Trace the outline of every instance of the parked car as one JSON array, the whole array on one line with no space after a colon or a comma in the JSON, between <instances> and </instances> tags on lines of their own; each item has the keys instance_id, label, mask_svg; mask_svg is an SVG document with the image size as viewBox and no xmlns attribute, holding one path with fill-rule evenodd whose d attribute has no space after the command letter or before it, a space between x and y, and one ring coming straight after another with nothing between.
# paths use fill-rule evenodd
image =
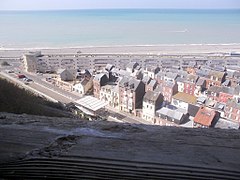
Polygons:
<instances>
[{"instance_id":1,"label":"parked car","mask_svg":"<svg viewBox=\"0 0 240 180\"><path fill-rule=\"evenodd\" d=\"M14 73L14 71L12 70L8 70L7 73Z\"/></svg>"},{"instance_id":2,"label":"parked car","mask_svg":"<svg viewBox=\"0 0 240 180\"><path fill-rule=\"evenodd\" d=\"M26 76L22 74L18 74L20 75L17 75L19 79L21 79L26 78Z\"/></svg>"},{"instance_id":3,"label":"parked car","mask_svg":"<svg viewBox=\"0 0 240 180\"><path fill-rule=\"evenodd\" d=\"M28 79L25 81L29 82L33 82L33 80L32 79Z\"/></svg>"}]
</instances>

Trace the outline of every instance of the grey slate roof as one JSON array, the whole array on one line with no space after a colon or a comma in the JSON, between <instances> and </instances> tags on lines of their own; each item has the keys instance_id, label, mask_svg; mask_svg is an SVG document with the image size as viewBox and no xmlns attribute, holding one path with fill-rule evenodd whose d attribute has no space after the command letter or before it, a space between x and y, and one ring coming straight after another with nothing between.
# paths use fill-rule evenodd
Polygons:
<instances>
[{"instance_id":1,"label":"grey slate roof","mask_svg":"<svg viewBox=\"0 0 240 180\"><path fill-rule=\"evenodd\" d=\"M166 74L166 72L163 72L161 71L157 73L156 76L157 78L164 77Z\"/></svg>"},{"instance_id":2,"label":"grey slate roof","mask_svg":"<svg viewBox=\"0 0 240 180\"><path fill-rule=\"evenodd\" d=\"M208 77L210 78L211 76L216 77L220 79L222 79L224 77L225 73L226 72L223 72L211 70L209 73Z\"/></svg>"},{"instance_id":3,"label":"grey slate roof","mask_svg":"<svg viewBox=\"0 0 240 180\"><path fill-rule=\"evenodd\" d=\"M185 78L179 77L177 77L176 80L176 82L182 82L182 84L185 80Z\"/></svg>"},{"instance_id":4,"label":"grey slate roof","mask_svg":"<svg viewBox=\"0 0 240 180\"><path fill-rule=\"evenodd\" d=\"M224 72L226 68L224 66L220 65L216 65L213 69L217 71L219 71Z\"/></svg>"},{"instance_id":5,"label":"grey slate roof","mask_svg":"<svg viewBox=\"0 0 240 180\"><path fill-rule=\"evenodd\" d=\"M234 93L235 95L239 95L240 93L240 85L236 86L234 89Z\"/></svg>"},{"instance_id":6,"label":"grey slate roof","mask_svg":"<svg viewBox=\"0 0 240 180\"><path fill-rule=\"evenodd\" d=\"M102 73L98 74L96 74L93 80L96 81L100 81L103 76L106 76L106 74Z\"/></svg>"},{"instance_id":7,"label":"grey slate roof","mask_svg":"<svg viewBox=\"0 0 240 180\"><path fill-rule=\"evenodd\" d=\"M136 90L141 82L141 81L136 79L132 77L123 77L119 83L120 88L121 87L125 87L129 89L132 89L134 91Z\"/></svg>"},{"instance_id":8,"label":"grey slate roof","mask_svg":"<svg viewBox=\"0 0 240 180\"><path fill-rule=\"evenodd\" d=\"M140 65L136 62L131 62L127 64L126 67L127 68L134 69L138 66Z\"/></svg>"},{"instance_id":9,"label":"grey slate roof","mask_svg":"<svg viewBox=\"0 0 240 180\"><path fill-rule=\"evenodd\" d=\"M206 98L207 97L198 97L197 100L197 102L199 102L203 104L204 102L205 104Z\"/></svg>"},{"instance_id":10,"label":"grey slate roof","mask_svg":"<svg viewBox=\"0 0 240 180\"><path fill-rule=\"evenodd\" d=\"M160 95L160 93L159 92L147 91L144 96L143 101L151 101L156 102L158 98Z\"/></svg>"},{"instance_id":11,"label":"grey slate roof","mask_svg":"<svg viewBox=\"0 0 240 180\"><path fill-rule=\"evenodd\" d=\"M189 74L187 72L182 70L178 70L177 74L181 77L183 78L187 76Z\"/></svg>"},{"instance_id":12,"label":"grey slate roof","mask_svg":"<svg viewBox=\"0 0 240 180\"><path fill-rule=\"evenodd\" d=\"M169 109L165 107L162 108L156 111L157 114L161 114L177 120L180 121L184 115L183 113L176 110Z\"/></svg>"},{"instance_id":13,"label":"grey slate roof","mask_svg":"<svg viewBox=\"0 0 240 180\"><path fill-rule=\"evenodd\" d=\"M204 69L206 70L200 69L199 69L196 71L196 75L203 77L208 77L209 73L209 70Z\"/></svg>"},{"instance_id":14,"label":"grey slate roof","mask_svg":"<svg viewBox=\"0 0 240 180\"><path fill-rule=\"evenodd\" d=\"M234 71L232 71L228 70L227 73L227 77L233 78L234 75Z\"/></svg>"},{"instance_id":15,"label":"grey slate roof","mask_svg":"<svg viewBox=\"0 0 240 180\"><path fill-rule=\"evenodd\" d=\"M148 85L153 87L154 86L158 83L157 82L156 80L151 80L149 84Z\"/></svg>"},{"instance_id":16,"label":"grey slate roof","mask_svg":"<svg viewBox=\"0 0 240 180\"><path fill-rule=\"evenodd\" d=\"M156 88L155 87L154 92L158 92L162 93L163 89L163 88L162 84L158 84Z\"/></svg>"},{"instance_id":17,"label":"grey slate roof","mask_svg":"<svg viewBox=\"0 0 240 180\"><path fill-rule=\"evenodd\" d=\"M61 74L62 72L66 70L67 69L58 69L57 72L57 74Z\"/></svg>"},{"instance_id":18,"label":"grey slate roof","mask_svg":"<svg viewBox=\"0 0 240 180\"><path fill-rule=\"evenodd\" d=\"M125 70L116 68L113 68L111 72L114 74L112 75L123 76L121 77L126 76L130 76L131 74L131 73Z\"/></svg>"},{"instance_id":19,"label":"grey slate roof","mask_svg":"<svg viewBox=\"0 0 240 180\"><path fill-rule=\"evenodd\" d=\"M233 73L234 78L240 78L240 72L236 71Z\"/></svg>"},{"instance_id":20,"label":"grey slate roof","mask_svg":"<svg viewBox=\"0 0 240 180\"><path fill-rule=\"evenodd\" d=\"M231 121L221 118L216 122L216 123L214 127L214 128L227 129L239 129L239 124L240 123Z\"/></svg>"},{"instance_id":21,"label":"grey slate roof","mask_svg":"<svg viewBox=\"0 0 240 180\"><path fill-rule=\"evenodd\" d=\"M175 83L171 82L166 82L165 81L164 86L172 88L175 86Z\"/></svg>"},{"instance_id":22,"label":"grey slate roof","mask_svg":"<svg viewBox=\"0 0 240 180\"><path fill-rule=\"evenodd\" d=\"M200 76L189 74L188 74L186 78L187 81L194 83L196 83L199 77Z\"/></svg>"},{"instance_id":23,"label":"grey slate roof","mask_svg":"<svg viewBox=\"0 0 240 180\"><path fill-rule=\"evenodd\" d=\"M148 76L144 76L142 80L142 81L144 84L148 84L151 80L152 79Z\"/></svg>"},{"instance_id":24,"label":"grey slate roof","mask_svg":"<svg viewBox=\"0 0 240 180\"><path fill-rule=\"evenodd\" d=\"M84 86L90 81L86 79L83 79L80 83Z\"/></svg>"},{"instance_id":25,"label":"grey slate roof","mask_svg":"<svg viewBox=\"0 0 240 180\"><path fill-rule=\"evenodd\" d=\"M175 80L178 76L178 74L177 73L167 72L166 75L166 77L170 78Z\"/></svg>"},{"instance_id":26,"label":"grey slate roof","mask_svg":"<svg viewBox=\"0 0 240 180\"><path fill-rule=\"evenodd\" d=\"M110 71L115 67L111 64L107 64L105 68L107 71Z\"/></svg>"},{"instance_id":27,"label":"grey slate roof","mask_svg":"<svg viewBox=\"0 0 240 180\"><path fill-rule=\"evenodd\" d=\"M209 87L208 91L211 92L220 93L221 92L233 95L235 90L233 90L235 89L231 87L227 87L221 86L223 87L214 86L210 86L212 87Z\"/></svg>"},{"instance_id":28,"label":"grey slate roof","mask_svg":"<svg viewBox=\"0 0 240 180\"><path fill-rule=\"evenodd\" d=\"M145 69L147 71L152 72L156 74L158 71L159 73L160 68L152 65L147 65Z\"/></svg>"},{"instance_id":29,"label":"grey slate roof","mask_svg":"<svg viewBox=\"0 0 240 180\"><path fill-rule=\"evenodd\" d=\"M196 84L198 86L203 86L205 81L206 81L206 80L200 77L197 81Z\"/></svg>"},{"instance_id":30,"label":"grey slate roof","mask_svg":"<svg viewBox=\"0 0 240 180\"><path fill-rule=\"evenodd\" d=\"M240 103L236 102L237 101L233 99L229 99L226 104L226 105L240 110Z\"/></svg>"},{"instance_id":31,"label":"grey slate roof","mask_svg":"<svg viewBox=\"0 0 240 180\"><path fill-rule=\"evenodd\" d=\"M231 85L230 84L230 80L226 79L228 80L225 80L222 84L222 85L227 86Z\"/></svg>"}]
</instances>

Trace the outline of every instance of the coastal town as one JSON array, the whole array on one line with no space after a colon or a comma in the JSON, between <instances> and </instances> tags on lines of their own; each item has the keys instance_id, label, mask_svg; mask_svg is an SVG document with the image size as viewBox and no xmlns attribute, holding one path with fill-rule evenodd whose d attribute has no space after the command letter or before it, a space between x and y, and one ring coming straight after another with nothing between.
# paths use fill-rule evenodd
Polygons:
<instances>
[{"instance_id":1,"label":"coastal town","mask_svg":"<svg viewBox=\"0 0 240 180\"><path fill-rule=\"evenodd\" d=\"M240 0L140 0L50 0L1 0L0 5L0 166L0 179L57 179L68 180L77 179L92 180L121 179L131 180L196 179L239 180L240 174L240 21Z\"/></svg>"},{"instance_id":2,"label":"coastal town","mask_svg":"<svg viewBox=\"0 0 240 180\"><path fill-rule=\"evenodd\" d=\"M80 51L70 54L43 54L39 51L25 53L20 59L22 71L8 70L8 75L13 73L28 86L37 82L34 78L41 79L42 83L38 82L44 89L55 88L55 93L61 95L60 92L72 94L73 98L65 103L72 110L77 114L86 114L93 118L98 117L120 121L122 116L130 118L135 122L163 126L177 126L197 128L207 128L211 127L229 129L239 129L240 119L240 55L236 53L193 55L167 55L131 54L85 54ZM43 94L50 99L61 100L38 89Z\"/></svg>"}]
</instances>

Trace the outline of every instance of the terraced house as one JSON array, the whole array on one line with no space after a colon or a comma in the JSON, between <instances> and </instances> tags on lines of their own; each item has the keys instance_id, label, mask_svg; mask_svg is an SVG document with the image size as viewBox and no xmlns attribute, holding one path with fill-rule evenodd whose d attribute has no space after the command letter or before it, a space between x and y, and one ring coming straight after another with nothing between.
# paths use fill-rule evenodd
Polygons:
<instances>
[{"instance_id":1,"label":"terraced house","mask_svg":"<svg viewBox=\"0 0 240 180\"><path fill-rule=\"evenodd\" d=\"M142 108L142 103L143 97L145 93L145 86L143 82L134 78L130 77L123 77L121 81L119 83L119 94L120 106L120 110L123 111L136 115L136 109L141 108Z\"/></svg>"},{"instance_id":2,"label":"terraced house","mask_svg":"<svg viewBox=\"0 0 240 180\"><path fill-rule=\"evenodd\" d=\"M144 96L143 101L142 114L142 118L150 122L155 123L156 110L157 110L161 107L163 100L163 96L159 92L147 91L145 95Z\"/></svg>"}]
</instances>

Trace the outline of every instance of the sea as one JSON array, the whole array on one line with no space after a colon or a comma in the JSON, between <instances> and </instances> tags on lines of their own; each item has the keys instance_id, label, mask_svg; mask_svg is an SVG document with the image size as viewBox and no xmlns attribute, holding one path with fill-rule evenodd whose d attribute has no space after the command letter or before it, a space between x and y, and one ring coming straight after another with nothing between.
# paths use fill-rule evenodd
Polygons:
<instances>
[{"instance_id":1,"label":"sea","mask_svg":"<svg viewBox=\"0 0 240 180\"><path fill-rule=\"evenodd\" d=\"M102 9L100 10L72 10L38 11L0 11L0 48L17 47L71 47L82 46L86 47L99 46L145 45L185 44L240 44L240 9L230 10L199 10L159 9Z\"/></svg>"}]
</instances>

